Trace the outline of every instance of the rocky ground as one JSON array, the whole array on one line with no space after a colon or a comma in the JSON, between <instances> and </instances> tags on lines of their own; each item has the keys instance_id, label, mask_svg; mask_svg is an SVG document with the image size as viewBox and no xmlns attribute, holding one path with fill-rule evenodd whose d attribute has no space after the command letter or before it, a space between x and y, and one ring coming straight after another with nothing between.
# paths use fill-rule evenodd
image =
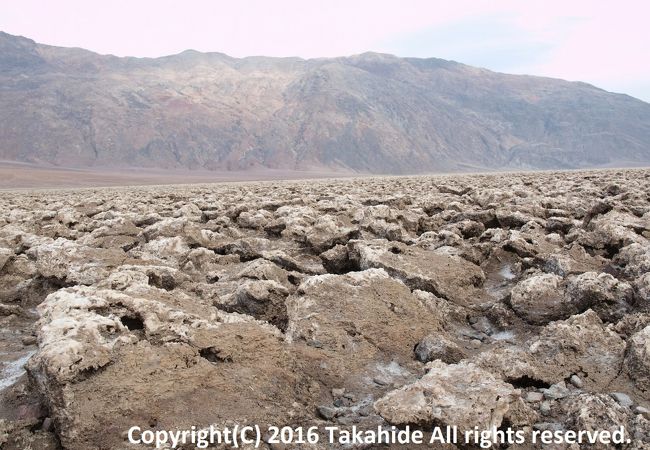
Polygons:
<instances>
[{"instance_id":1,"label":"rocky ground","mask_svg":"<svg viewBox=\"0 0 650 450\"><path fill-rule=\"evenodd\" d=\"M650 170L613 170L609 171L463 176L382 178L0 193L0 448L5 449L130 449L125 433L133 424L156 430L232 424L402 426L421 427L456 425L462 430L494 426L526 430L584 430L625 428L631 441L621 449L650 448Z\"/></svg>"}]
</instances>

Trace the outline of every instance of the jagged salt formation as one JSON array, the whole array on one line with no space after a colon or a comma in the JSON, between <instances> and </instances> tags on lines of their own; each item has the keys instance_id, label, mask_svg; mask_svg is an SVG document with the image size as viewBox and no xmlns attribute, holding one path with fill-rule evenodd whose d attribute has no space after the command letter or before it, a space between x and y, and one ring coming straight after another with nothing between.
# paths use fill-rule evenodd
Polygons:
<instances>
[{"instance_id":1,"label":"jagged salt formation","mask_svg":"<svg viewBox=\"0 0 650 450\"><path fill-rule=\"evenodd\" d=\"M427 430L434 425L456 425L461 428L510 426L519 429L611 429L624 424L631 440L626 450L650 446L650 240L650 173L646 170L439 177L386 178L7 193L0 194L0 319L2 323L2 369L33 354L27 365L28 374L2 391L0 442L3 448L126 449L124 431L134 424L163 429L240 424L375 426L408 424Z\"/></svg>"}]
</instances>

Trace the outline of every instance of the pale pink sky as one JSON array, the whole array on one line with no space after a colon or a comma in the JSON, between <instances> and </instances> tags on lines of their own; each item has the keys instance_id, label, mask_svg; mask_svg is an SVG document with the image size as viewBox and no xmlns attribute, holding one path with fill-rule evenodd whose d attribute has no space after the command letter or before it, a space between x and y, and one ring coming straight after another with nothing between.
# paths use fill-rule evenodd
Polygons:
<instances>
[{"instance_id":1,"label":"pale pink sky","mask_svg":"<svg viewBox=\"0 0 650 450\"><path fill-rule=\"evenodd\" d=\"M527 73L589 82L611 91L627 93L650 102L650 1L632 0L605 1L463 0L433 1L338 0L320 1L279 0L221 1L119 0L107 1L83 0L2 0L0 7L0 30L29 37L39 42L53 45L82 47L101 53L136 56L158 56L176 53L189 48L204 51L217 51L240 57L252 55L318 57L347 55L370 51L388 52L402 56L440 57L511 73Z\"/></svg>"}]
</instances>

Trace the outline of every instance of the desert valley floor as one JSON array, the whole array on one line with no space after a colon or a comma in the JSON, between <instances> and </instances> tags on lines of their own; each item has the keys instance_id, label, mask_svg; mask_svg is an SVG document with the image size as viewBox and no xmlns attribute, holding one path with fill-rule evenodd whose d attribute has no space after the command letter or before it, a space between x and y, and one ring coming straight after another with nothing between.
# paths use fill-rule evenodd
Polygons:
<instances>
[{"instance_id":1,"label":"desert valley floor","mask_svg":"<svg viewBox=\"0 0 650 450\"><path fill-rule=\"evenodd\" d=\"M521 430L615 430L624 425L629 442L619 448L641 449L650 447L650 169L281 181L195 185L0 192L0 449L62 449L71 450L148 448L127 443L125 431L134 425L153 430L240 424L308 426L332 424L372 428L382 424L430 429L434 426L455 425L461 429L505 427ZM588 448L576 444L544 448Z\"/></svg>"}]
</instances>

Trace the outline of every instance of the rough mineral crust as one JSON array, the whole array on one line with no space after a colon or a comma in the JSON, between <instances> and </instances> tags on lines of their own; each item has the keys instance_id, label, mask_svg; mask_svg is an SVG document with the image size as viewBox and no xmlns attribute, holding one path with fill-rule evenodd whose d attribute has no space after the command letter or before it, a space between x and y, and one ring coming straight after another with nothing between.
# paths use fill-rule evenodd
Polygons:
<instances>
[{"instance_id":1,"label":"rough mineral crust","mask_svg":"<svg viewBox=\"0 0 650 450\"><path fill-rule=\"evenodd\" d=\"M635 414L628 405L623 405L616 401L616 395L582 393L562 400L561 407L570 419L567 423L567 429L588 431L592 432L605 430L611 433L618 431L623 427L626 439L631 441L629 448L638 449L644 449L650 447L650 422L641 414ZM585 447L604 450L612 447L611 444L598 443L593 445L586 444Z\"/></svg>"},{"instance_id":2,"label":"rough mineral crust","mask_svg":"<svg viewBox=\"0 0 650 450\"><path fill-rule=\"evenodd\" d=\"M569 277L566 295L575 306L577 310L581 311L590 308L597 312L602 319L613 322L622 318L629 309L634 297L634 291L632 287L629 283L619 280L610 274L604 273L587 272L574 277Z\"/></svg>"},{"instance_id":3,"label":"rough mineral crust","mask_svg":"<svg viewBox=\"0 0 650 450\"><path fill-rule=\"evenodd\" d=\"M354 426L364 429L407 424L426 432L443 423L469 429L491 425L529 430L612 429L617 423L625 426L631 441L623 450L650 447L650 173L647 169L582 172L396 177L45 191L0 192L0 448L8 449L120 450L130 448L124 433L133 425L155 430L227 425Z\"/></svg>"},{"instance_id":4,"label":"rough mineral crust","mask_svg":"<svg viewBox=\"0 0 650 450\"><path fill-rule=\"evenodd\" d=\"M565 300L564 289L561 284L562 282L562 277L552 274L541 274L529 278L520 282L512 289L510 302L513 309L517 314L529 322L535 324L544 324L550 321L566 317L576 309L573 305Z\"/></svg>"},{"instance_id":5,"label":"rough mineral crust","mask_svg":"<svg viewBox=\"0 0 650 450\"><path fill-rule=\"evenodd\" d=\"M646 393L650 392L650 325L642 330L634 334L629 338L628 345L628 349L626 359L626 365L629 373L633 379L637 387L641 390Z\"/></svg>"},{"instance_id":6,"label":"rough mineral crust","mask_svg":"<svg viewBox=\"0 0 650 450\"><path fill-rule=\"evenodd\" d=\"M454 342L438 333L428 335L421 341L417 345L414 350L417 359L423 362L433 361L438 359L446 363L457 363L466 357L466 355L460 346Z\"/></svg>"},{"instance_id":7,"label":"rough mineral crust","mask_svg":"<svg viewBox=\"0 0 650 450\"><path fill-rule=\"evenodd\" d=\"M485 277L481 268L463 258L445 246L432 251L423 250L397 242L380 240L367 242L352 241L348 244L351 248L352 259L356 261L360 268L381 268L394 277L401 280L412 289L417 289L431 292L439 296L461 304L478 302L480 298L480 292L477 288L483 283Z\"/></svg>"},{"instance_id":8,"label":"rough mineral crust","mask_svg":"<svg viewBox=\"0 0 650 450\"><path fill-rule=\"evenodd\" d=\"M511 385L496 378L490 373L470 363L446 364L440 361L435 361L427 365L428 371L420 380L389 393L375 403L374 407L385 420L396 425L419 424L426 427L436 424L458 426L460 433L475 428L484 429L499 428L505 418L513 422L509 417L513 412L519 413L513 405L520 401L520 393Z\"/></svg>"},{"instance_id":9,"label":"rough mineral crust","mask_svg":"<svg viewBox=\"0 0 650 450\"><path fill-rule=\"evenodd\" d=\"M336 383L349 389L363 390L365 384L381 379L392 385L394 375L406 375L413 360L413 349L421 339L433 330L441 330L440 316L425 306L402 282L391 277L383 269L369 269L342 275L324 275L312 277L301 284L294 295L287 299L288 326L285 335L286 342L293 344L302 343L314 348L324 361L324 374L337 379ZM394 372L382 370L381 366L394 367Z\"/></svg>"},{"instance_id":10,"label":"rough mineral crust","mask_svg":"<svg viewBox=\"0 0 650 450\"><path fill-rule=\"evenodd\" d=\"M598 389L605 389L621 373L626 345L625 341L609 327L605 327L595 312L589 310L582 314L573 316L566 320L553 322L542 329L540 335L520 345L502 345L479 355L476 361L479 365L501 375L508 380L536 380L550 385L569 378L573 374L583 374L589 386Z\"/></svg>"},{"instance_id":11,"label":"rough mineral crust","mask_svg":"<svg viewBox=\"0 0 650 450\"><path fill-rule=\"evenodd\" d=\"M115 291L80 287L62 290L50 295L39 307L42 326L39 332L40 351L28 364L29 373L45 395L63 446L72 449L120 447L122 438L118 430L126 430L136 421L157 421L161 426L172 427L206 422L225 423L230 420L261 421L283 417L295 401L310 397L299 393L301 373L293 370L293 359L283 346L281 333L275 328L245 315L231 314L197 306L190 311L177 310L164 301L134 297ZM260 401L272 401L277 407L269 417L266 410L257 406ZM110 432L103 436L92 432L99 424ZM218 405L231 404L226 410Z\"/></svg>"}]
</instances>

